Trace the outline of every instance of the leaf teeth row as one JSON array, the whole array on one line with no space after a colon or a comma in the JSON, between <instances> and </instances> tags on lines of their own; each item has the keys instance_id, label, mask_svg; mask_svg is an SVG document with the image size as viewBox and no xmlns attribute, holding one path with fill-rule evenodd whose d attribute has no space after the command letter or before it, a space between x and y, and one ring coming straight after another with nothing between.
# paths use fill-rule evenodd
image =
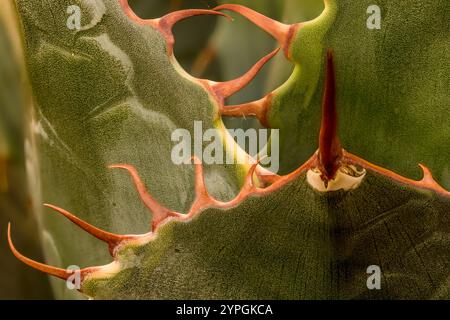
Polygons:
<instances>
[{"instance_id":1,"label":"leaf teeth row","mask_svg":"<svg viewBox=\"0 0 450 320\"><path fill-rule=\"evenodd\" d=\"M335 79L332 53L328 53L327 76L324 95L322 127L319 142L319 151L297 170L287 176L266 176L269 186L263 189L255 186L254 181L255 174L260 178L261 168L257 162L248 171L242 190L236 198L228 202L221 202L210 196L206 188L202 166L198 160L194 158L195 168L195 185L196 197L188 214L184 215L170 210L163 206L150 195L136 170L133 166L125 164L113 165L109 168L126 170L130 175L142 201L153 214L153 219L150 233L139 235L119 235L104 231L91 225L65 210L50 204L44 205L61 214L84 230L100 240L108 244L109 250L115 262L118 262L117 252L120 247L126 244L142 245L155 238L157 228L172 219L180 221L187 221L195 217L208 208L229 209L237 206L251 196L264 196L276 191L299 177L304 171L319 170L322 174L322 178L325 182L333 179L337 170L345 165L357 165L388 177L398 182L416 187L433 191L446 196L450 196L449 192L439 185L434 179L429 169L424 166L420 165L424 173L423 179L419 181L408 179L388 170L374 165L343 150L340 144L337 134L337 116L335 98ZM271 94L258 101L238 106L225 107L223 103L224 99L240 90L254 78L259 71L279 50L278 49L262 59L245 75L235 80L222 83L216 83L206 80L201 80L214 94L218 101L221 115L256 115L262 123L266 122L267 111L270 104ZM174 40L172 33L172 28L175 23L183 19L196 15L209 14L224 15L216 11L206 10L189 10L177 11L159 19L143 20L136 16L130 7L127 0L119 0L124 12L134 21L141 24L148 24L158 29L166 38L170 54L172 54ZM214 10L232 10L242 14L275 37L287 53L294 33L298 25L285 25L270 19L245 7L236 5L222 5ZM16 250L11 237L11 225L8 224L8 240L11 251L20 260L26 264L38 270L59 278L67 280L74 274L70 271L43 264L26 257ZM104 271L120 269L120 263L114 263L106 266L86 268L80 271L82 280L91 275L103 276L107 274L113 274Z\"/></svg>"},{"instance_id":2,"label":"leaf teeth row","mask_svg":"<svg viewBox=\"0 0 450 320\"><path fill-rule=\"evenodd\" d=\"M221 202L210 196L205 185L203 169L198 159L194 158L195 168L195 184L196 198L188 214L184 215L169 210L160 205L147 191L135 168L130 165L114 165L110 168L125 169L131 176L142 200L154 215L155 219L152 225L152 231L146 234L138 235L117 235L99 229L78 218L67 211L52 205L46 206L60 213L87 232L107 243L115 262L119 262L116 255L118 248L125 244L131 244L142 245L154 239L157 228L170 220L187 221L194 218L208 208L214 208L226 210L236 207L251 196L265 196L278 190L299 177L303 172L308 171L318 170L320 161L317 152L313 157L291 174L281 177L277 177L269 187L262 189L255 186L254 175L259 163L254 164L249 171L245 179L244 185L237 197L229 202ZM424 172L424 178L419 181L410 180L383 168L378 167L343 150L342 163L349 165L357 165L391 178L395 181L420 188L430 190L449 197L450 193L441 187L433 178L429 169L424 166L420 165ZM29 266L53 276L66 280L74 274L70 271L40 263L26 257L17 251L11 239L11 225L8 224L8 240L11 251L20 260ZM80 271L82 281L88 276L98 277L105 274L104 269L109 269L110 265L86 268Z\"/></svg>"},{"instance_id":3,"label":"leaf teeth row","mask_svg":"<svg viewBox=\"0 0 450 320\"><path fill-rule=\"evenodd\" d=\"M139 194L141 199L153 215L152 227L150 232L142 235L118 235L100 229L80 219L73 214L63 209L53 205L45 204L45 206L61 214L73 223L98 239L108 244L109 250L116 263L115 265L120 265L117 255L118 249L127 244L143 245L155 238L157 228L166 222L173 219L180 221L187 221L193 218L208 208L230 209L237 206L243 201L253 194L257 194L261 191L256 188L253 181L253 177L258 163L254 164L249 171L245 180L244 186L238 196L233 200L229 202L222 202L217 200L210 196L206 188L203 172L203 168L198 159L194 158L195 166L195 184L196 198L188 214L184 215L170 210L164 207L160 204L149 194L136 169L132 166L123 164L110 166L110 168L126 170L130 175ZM9 223L8 228L8 240L10 248L13 253L19 260L33 268L40 271L67 281L73 275L73 271L63 269L44 264L28 258L17 251L12 241L11 234L11 226ZM111 264L105 266L91 267L80 270L81 282L88 276L99 277L106 274L105 271L110 269Z\"/></svg>"},{"instance_id":4,"label":"leaf teeth row","mask_svg":"<svg viewBox=\"0 0 450 320\"><path fill-rule=\"evenodd\" d=\"M445 189L434 179L430 170L424 164L419 164L419 166L423 172L423 178L418 181L407 178L400 175L390 170L380 167L369 162L357 156L344 151L343 160L348 164L357 165L387 177L393 180L402 184L409 185L415 187L419 189L428 190L434 192L443 196L450 197L450 192Z\"/></svg>"},{"instance_id":5,"label":"leaf teeth row","mask_svg":"<svg viewBox=\"0 0 450 320\"><path fill-rule=\"evenodd\" d=\"M251 20L274 36L279 42L284 49L287 45L287 41L289 34L292 30L292 26L283 24L270 19L252 10L242 6L234 5L223 5L210 10L193 9L176 11L168 14L162 18L145 20L138 17L134 12L129 5L128 0L119 0L121 6L126 15L133 21L139 24L144 24L152 26L160 32L165 38L167 43L169 56L173 56L173 48L175 41L172 31L173 26L178 22L184 19L198 15L220 15L228 18L232 20L230 16L220 12L220 10L231 10L243 14ZM216 82L205 79L196 79L205 85L218 101L222 116L257 116L263 125L268 126L266 119L266 108L260 107L258 101L240 106L231 106L224 109L224 100L241 90L253 80L265 64L271 60L279 51L282 48L278 48L258 61L246 74L234 80L223 82Z\"/></svg>"},{"instance_id":6,"label":"leaf teeth row","mask_svg":"<svg viewBox=\"0 0 450 320\"><path fill-rule=\"evenodd\" d=\"M273 35L287 52L288 38L294 27L279 23L249 9L240 6L228 5L220 6L212 10L204 10L196 9L176 11L158 19L143 20L136 15L129 5L128 0L119 0L121 6L126 15L133 21L139 24L150 25L161 33L166 38L168 55L173 57L173 49L175 41L172 31L173 26L178 22L187 18L198 15L220 15L228 18L233 19L229 16L219 11L227 9L246 14L254 20L258 20L261 27L265 26L267 31ZM257 102L248 104L244 106L235 106L225 107L224 104L225 99L235 94L249 84L257 75L266 63L268 63L282 48L278 48L258 61L245 75L233 80L224 82L216 82L205 79L192 78L200 83L209 91L217 102L220 116L256 116L264 126L269 127L267 120L267 112L270 100L269 96L264 99L266 102L261 105ZM267 176L267 174L261 166L258 166L257 172L263 184L268 184L276 178L272 175Z\"/></svg>"},{"instance_id":7,"label":"leaf teeth row","mask_svg":"<svg viewBox=\"0 0 450 320\"><path fill-rule=\"evenodd\" d=\"M253 182L253 177L259 164L253 165L247 175L243 188L237 197L229 202L221 202L211 197L207 191L204 179L202 166L195 158L195 182L196 198L188 214L184 215L165 208L156 201L147 190L137 171L133 166L125 164L112 165L108 168L126 170L130 175L142 201L148 209L152 212L153 218L150 232L142 235L118 235L100 229L80 219L72 213L51 204L45 204L45 206L61 214L82 229L108 245L109 252L117 263L116 253L121 246L128 243L143 244L154 239L157 228L169 219L176 219L182 221L186 221L193 218L205 209L212 207L226 209L237 206L249 196L258 192ZM183 10L174 12L158 19L143 20L134 13L127 0L119 0L120 5L127 16L136 23L151 26L159 31L166 39L169 56L173 55L173 47L175 42L172 31L173 26L179 21L193 16L209 14L230 17L218 11L204 10ZM234 94L251 82L265 64L277 54L280 49L276 49L256 63L247 73L237 79L221 83L200 79L196 79L202 83L212 92L218 103L222 107L226 98ZM13 244L9 224L8 229L8 241L13 254L24 263L38 270L67 281L73 272L44 264L28 258L17 251ZM108 269L110 265L82 269L80 273L83 281L88 275L104 275L104 269ZM262 172L260 167L258 173Z\"/></svg>"},{"instance_id":8,"label":"leaf teeth row","mask_svg":"<svg viewBox=\"0 0 450 320\"><path fill-rule=\"evenodd\" d=\"M232 5L223 5L211 10L193 9L176 11L168 14L162 18L145 20L138 17L133 11L129 5L127 0L119 0L123 10L129 17L129 18L137 23L149 25L155 28L165 36L168 46L168 54L173 56L173 46L175 42L172 31L173 26L178 22L184 19L198 15L220 15L232 19L231 17L218 10L232 10L237 12L246 14L263 26L268 26L266 29L279 40L281 45L285 44L285 33L292 27L275 21L268 22L270 19L256 12L242 6ZM196 79L202 82L212 91L219 101L220 104L223 105L223 100L235 94L249 84L256 76L265 64L269 62L282 48L278 48L258 61L245 75L233 80L224 82L216 82L205 79Z\"/></svg>"}]
</instances>

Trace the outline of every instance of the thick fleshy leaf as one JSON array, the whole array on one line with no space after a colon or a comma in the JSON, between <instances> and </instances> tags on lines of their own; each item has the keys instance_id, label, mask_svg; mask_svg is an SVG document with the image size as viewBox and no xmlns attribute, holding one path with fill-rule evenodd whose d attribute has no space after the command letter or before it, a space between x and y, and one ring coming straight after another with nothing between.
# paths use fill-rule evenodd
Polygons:
<instances>
[{"instance_id":1,"label":"thick fleshy leaf","mask_svg":"<svg viewBox=\"0 0 450 320\"><path fill-rule=\"evenodd\" d=\"M450 199L427 191L422 191L395 183L376 173L370 172L357 190L322 193L313 190L307 182L305 173L281 189L262 198L254 196L232 210L208 209L187 223L171 221L159 229L154 240L143 246L125 246L117 256L122 269L116 274L106 279L87 279L83 288L86 294L99 299L344 299L444 299L449 297L449 266ZM368 266L380 266L382 274L380 290L367 290Z\"/></svg>"},{"instance_id":2,"label":"thick fleshy leaf","mask_svg":"<svg viewBox=\"0 0 450 320\"><path fill-rule=\"evenodd\" d=\"M17 0L25 37L27 62L35 99L35 116L32 125L35 129L35 159L38 188L33 196L35 204L52 203L65 208L70 208L82 218L102 228L119 233L141 233L150 229L151 220L146 208L139 202L127 175L110 171L106 166L116 163L130 163L146 174L142 178L159 201L177 211L186 211L193 199L192 185L193 171L189 166L176 166L171 160L171 152L175 143L171 141L171 134L177 127L193 131L194 121L203 121L203 129L213 128L217 121L217 108L208 92L200 82L190 78L168 53L168 45L162 33L150 25L137 23L126 14L118 1L64 0L50 2ZM82 266L102 263L108 260L102 245L79 231L68 227L67 222L43 209L38 213L41 217L47 260L54 265L65 267L75 264ZM220 198L229 199L237 192L241 173L233 166L216 166L207 169L207 181L214 181L210 191ZM67 27L68 7L78 5L81 13L81 30L72 30ZM70 249L77 243L77 250Z\"/></svg>"},{"instance_id":3,"label":"thick fleshy leaf","mask_svg":"<svg viewBox=\"0 0 450 320\"><path fill-rule=\"evenodd\" d=\"M296 66L293 76L273 97L268 119L270 125L281 129L282 167L287 173L308 157L317 147L315 136L320 124L318 108L322 92L323 58L325 50L332 48L337 63L338 101L340 106L342 139L347 149L364 157L369 160L408 176L418 178L421 173L415 168L418 162L426 163L435 174L437 181L450 188L450 128L447 120L450 116L448 88L450 76L450 40L448 36L450 3L437 1L376 1L381 13L381 29L369 29L366 24L375 11L368 10L375 2L367 0L328 0L326 9L320 17L302 25L299 29L290 46L291 59Z\"/></svg>"},{"instance_id":4,"label":"thick fleshy leaf","mask_svg":"<svg viewBox=\"0 0 450 320\"><path fill-rule=\"evenodd\" d=\"M450 203L449 193L437 184L425 166L423 181L413 181L371 164L341 149L341 145L378 163L401 172L405 171L406 147L421 143L428 132L422 132L424 120L435 120L436 136L447 133L435 113L419 119L417 105L394 120L391 100L400 97L373 80L393 72L388 60L397 58L394 51L380 58L381 72L377 73L366 64L360 69L356 69L360 51L349 38L363 37L355 26L346 29L365 0L353 6L346 0L327 1L328 8L316 21L295 26L278 23L241 7L225 6L216 10L232 9L239 11L267 30L279 41L286 57L296 63L296 69L287 84L257 106L267 108L267 124L282 129L282 145L286 169L310 159L294 172L286 176L275 177L261 190L253 168L245 175L245 167L205 167L206 187L201 166L175 166L170 160L170 133L179 126L193 132L193 120L203 121L204 127L223 127L218 113L234 112L221 103L243 86L275 52L264 59L243 78L222 84L192 78L181 70L172 55L172 38L167 25L186 13L174 13L168 19L143 21L123 6L127 1L77 1L83 11L83 30L71 31L65 27L67 0L56 1L50 6L40 1L17 0L24 28L28 61L36 103L36 160L41 193L35 195L35 201L50 202L49 208L63 215L60 219L46 213L43 217L47 257L52 267L35 262L20 254L9 239L12 252L26 264L64 279L69 277L63 266L76 263L89 266L111 262L106 256L109 247L114 262L103 266L82 269L82 292L94 298L288 298L448 298L448 244ZM368 290L369 266L379 266L382 276L381 290ZM361 93L381 93L383 109L369 109ZM394 142L407 133L399 123L406 119L418 129L394 149ZM107 244L108 248L67 226L66 218ZM430 164L440 179L447 163L434 155ZM423 95L436 94L434 102L444 99L442 92L433 87ZM426 150L446 157L441 143ZM436 66L418 63L422 77ZM341 118L341 141L337 135L337 104ZM400 81L391 85L398 89L409 88L410 84ZM377 124L379 138L375 139L369 120ZM108 164L123 171L111 173L104 168ZM358 142L373 153L368 155L356 147ZM151 225L143 206L154 212ZM323 62L327 48L334 50L328 54L326 73ZM416 14L429 15L433 6ZM319 139L320 103L323 111ZM379 132L392 134L387 142ZM398 13L398 8L390 4L393 13ZM387 117L394 122L382 122Z\"/></svg>"}]
</instances>

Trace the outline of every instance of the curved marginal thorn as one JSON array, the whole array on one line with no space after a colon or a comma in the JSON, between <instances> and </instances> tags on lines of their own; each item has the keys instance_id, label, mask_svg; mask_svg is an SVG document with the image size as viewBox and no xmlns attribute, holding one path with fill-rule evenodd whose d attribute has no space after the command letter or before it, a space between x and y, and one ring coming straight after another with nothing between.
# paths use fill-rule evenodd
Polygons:
<instances>
[{"instance_id":1,"label":"curved marginal thorn","mask_svg":"<svg viewBox=\"0 0 450 320\"><path fill-rule=\"evenodd\" d=\"M225 17L231 21L234 19L231 16L214 10L196 9L192 9L180 10L172 12L160 18L154 19L143 19L137 16L129 4L129 0L119 0L120 5L127 16L132 20L138 23L143 24L150 24L155 26L159 26L163 32L171 34L172 27L178 22L187 18L200 15L216 15Z\"/></svg>"},{"instance_id":2,"label":"curved marginal thorn","mask_svg":"<svg viewBox=\"0 0 450 320\"><path fill-rule=\"evenodd\" d=\"M197 195L204 195L209 197L209 195L207 191L203 172L203 167L200 160L195 156L192 159L194 163L195 167L195 191Z\"/></svg>"},{"instance_id":3,"label":"curved marginal thorn","mask_svg":"<svg viewBox=\"0 0 450 320\"><path fill-rule=\"evenodd\" d=\"M12 241L11 234L11 225L9 222L8 227L8 240L9 246L11 250L15 257L24 263L33 268L40 271L53 276L57 277L61 279L66 280L72 275L72 272L59 268L51 266L38 262L26 257L17 251Z\"/></svg>"},{"instance_id":4,"label":"curved marginal thorn","mask_svg":"<svg viewBox=\"0 0 450 320\"><path fill-rule=\"evenodd\" d=\"M136 14L130 6L128 0L119 0L120 5L127 16L133 21L139 24L145 25L149 25L155 28L166 38L168 49L168 54L171 55L173 54L173 46L175 42L172 31L173 26L178 22L187 18L200 15L213 15L222 16L228 18L229 20L233 20L229 15L219 12L213 10L197 9L191 9L175 11L168 14L160 18L154 19L142 19L138 16Z\"/></svg>"},{"instance_id":5,"label":"curved marginal thorn","mask_svg":"<svg viewBox=\"0 0 450 320\"><path fill-rule=\"evenodd\" d=\"M266 187L274 183L279 180L282 177L272 172L260 165L258 165L256 169L256 175L261 184L262 182L262 187Z\"/></svg>"},{"instance_id":6,"label":"curved marginal thorn","mask_svg":"<svg viewBox=\"0 0 450 320\"><path fill-rule=\"evenodd\" d=\"M63 209L53 205L49 204L44 204L44 206L53 210L59 213L88 233L100 240L105 242L109 245L110 249L114 249L117 246L122 242L128 239L130 237L115 234L108 232L102 230L84 221L67 211Z\"/></svg>"},{"instance_id":7,"label":"curved marginal thorn","mask_svg":"<svg viewBox=\"0 0 450 320\"><path fill-rule=\"evenodd\" d=\"M131 20L141 24L145 23L146 20L142 19L136 15L132 8L130 7L129 2L128 0L119 0L119 2L122 8L125 13Z\"/></svg>"},{"instance_id":8,"label":"curved marginal thorn","mask_svg":"<svg viewBox=\"0 0 450 320\"><path fill-rule=\"evenodd\" d=\"M198 9L189 9L185 10L181 10L172 12L166 15L161 18L155 20L165 32L171 33L174 25L178 22L187 18L200 15L216 15L224 17L231 21L233 20L232 17L226 14L212 10Z\"/></svg>"},{"instance_id":9,"label":"curved marginal thorn","mask_svg":"<svg viewBox=\"0 0 450 320\"><path fill-rule=\"evenodd\" d=\"M230 16L216 11L211 10L199 9L189 9L185 10L181 10L170 13L158 19L150 20L150 23L160 31L165 37L167 42L168 48L168 54L171 55L173 54L173 48L175 41L172 30L173 26L178 22L187 18L200 15L216 15L225 17L232 21L232 19Z\"/></svg>"},{"instance_id":10,"label":"curved marginal thorn","mask_svg":"<svg viewBox=\"0 0 450 320\"><path fill-rule=\"evenodd\" d=\"M273 184L279 180L280 178L281 180L281 176L273 173L269 171L263 167L262 166L258 166L256 173L259 181L264 185L261 186L266 187Z\"/></svg>"},{"instance_id":11,"label":"curved marginal thorn","mask_svg":"<svg viewBox=\"0 0 450 320\"><path fill-rule=\"evenodd\" d=\"M195 167L195 191L196 197L189 213L188 216L194 215L203 210L204 208L212 206L220 206L221 202L218 201L211 197L207 190L206 184L204 178L203 167L199 159L196 156L192 157Z\"/></svg>"},{"instance_id":12,"label":"curved marginal thorn","mask_svg":"<svg viewBox=\"0 0 450 320\"><path fill-rule=\"evenodd\" d=\"M285 52L286 56L289 56L288 52L293 36L298 25L287 25L267 17L255 11L244 6L233 4L225 4L217 7L212 10L228 10L233 11L242 15L262 29L274 37L280 44Z\"/></svg>"},{"instance_id":13,"label":"curved marginal thorn","mask_svg":"<svg viewBox=\"0 0 450 320\"><path fill-rule=\"evenodd\" d=\"M450 196L450 192L446 190L436 182L432 176L431 172L428 168L423 165L419 165L422 169L424 173L423 179L419 181L413 180L402 176L392 171L373 164L357 156L344 151L344 161L349 163L358 165L366 169L370 170L387 177L391 179L400 183L413 186L422 189L430 190L442 195L446 196Z\"/></svg>"},{"instance_id":14,"label":"curved marginal thorn","mask_svg":"<svg viewBox=\"0 0 450 320\"><path fill-rule=\"evenodd\" d=\"M419 164L419 166L422 170L424 175L421 181L419 182L421 183L426 187L430 189L434 190L440 193L450 195L450 192L445 189L440 185L438 183L434 178L432 174L431 170L424 165L423 164Z\"/></svg>"},{"instance_id":15,"label":"curved marginal thorn","mask_svg":"<svg viewBox=\"0 0 450 320\"><path fill-rule=\"evenodd\" d=\"M220 112L222 116L236 117L240 117L255 116L260 122L264 126L268 128L270 126L268 122L267 115L270 105L272 98L272 93L259 100L251 102L238 105L228 106L224 106L220 108Z\"/></svg>"},{"instance_id":16,"label":"curved marginal thorn","mask_svg":"<svg viewBox=\"0 0 450 320\"><path fill-rule=\"evenodd\" d=\"M218 204L217 207L224 209L229 209L233 208L237 206L243 202L248 198L257 192L257 187L255 186L254 179L255 172L260 163L260 160L251 166L248 171L245 178L244 183L238 195L232 200L228 202L223 202Z\"/></svg>"},{"instance_id":17,"label":"curved marginal thorn","mask_svg":"<svg viewBox=\"0 0 450 320\"><path fill-rule=\"evenodd\" d=\"M326 184L326 182L335 178L336 173L341 164L342 153L342 149L338 135L338 126L336 100L336 92L335 71L332 52L329 49L327 56L326 76L322 109L322 120L320 132L319 147L319 169L322 173L322 178Z\"/></svg>"},{"instance_id":18,"label":"curved marginal thorn","mask_svg":"<svg viewBox=\"0 0 450 320\"><path fill-rule=\"evenodd\" d=\"M421 181L425 183L435 183L435 181L430 170L425 165L421 164L419 164L419 167L422 169L423 173L423 177Z\"/></svg>"},{"instance_id":19,"label":"curved marginal thorn","mask_svg":"<svg viewBox=\"0 0 450 320\"><path fill-rule=\"evenodd\" d=\"M260 165L261 159L259 161L252 165L247 173L247 174L244 181L243 191L246 190L248 191L251 190L255 189L254 178L256 170Z\"/></svg>"},{"instance_id":20,"label":"curved marginal thorn","mask_svg":"<svg viewBox=\"0 0 450 320\"><path fill-rule=\"evenodd\" d=\"M291 173L283 176L277 176L274 180L268 187L264 188L257 188L256 194L264 196L276 191L280 189L284 186L296 179L302 174L307 171L311 169L316 168L318 165L317 152L312 157L303 164L297 169Z\"/></svg>"},{"instance_id":21,"label":"curved marginal thorn","mask_svg":"<svg viewBox=\"0 0 450 320\"><path fill-rule=\"evenodd\" d=\"M275 56L279 52L280 48L278 48L272 52L264 57L259 61L244 75L236 79L230 81L222 82L214 82L210 81L209 83L212 89L215 93L220 99L224 99L231 96L242 89L252 81L265 64Z\"/></svg>"},{"instance_id":22,"label":"curved marginal thorn","mask_svg":"<svg viewBox=\"0 0 450 320\"><path fill-rule=\"evenodd\" d=\"M173 216L177 214L159 204L148 192L136 169L133 166L124 164L118 164L109 166L110 169L124 169L130 174L141 199L146 207L153 213L153 226L158 224L167 218Z\"/></svg>"},{"instance_id":23,"label":"curved marginal thorn","mask_svg":"<svg viewBox=\"0 0 450 320\"><path fill-rule=\"evenodd\" d=\"M431 182L435 182L432 174L430 169L429 169L425 166L423 164L419 163L420 170L421 168L423 172L423 177L421 181L424 182L430 183Z\"/></svg>"}]
</instances>

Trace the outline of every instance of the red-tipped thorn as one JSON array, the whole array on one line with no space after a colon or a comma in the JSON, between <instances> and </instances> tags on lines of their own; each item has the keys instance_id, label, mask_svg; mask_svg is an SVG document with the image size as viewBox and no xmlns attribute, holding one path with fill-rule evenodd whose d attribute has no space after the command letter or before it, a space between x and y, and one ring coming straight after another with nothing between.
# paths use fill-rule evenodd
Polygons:
<instances>
[{"instance_id":1,"label":"red-tipped thorn","mask_svg":"<svg viewBox=\"0 0 450 320\"><path fill-rule=\"evenodd\" d=\"M110 251L112 255L115 248L122 242L133 237L127 236L118 235L108 232L102 230L82 220L71 213L63 209L53 205L49 204L44 204L44 206L53 210L59 213L88 233L100 240L108 244Z\"/></svg>"},{"instance_id":2,"label":"red-tipped thorn","mask_svg":"<svg viewBox=\"0 0 450 320\"><path fill-rule=\"evenodd\" d=\"M122 169L126 170L130 174L141 199L146 207L153 213L152 225L153 232L157 226L168 217L178 217L178 214L164 207L157 202L148 192L136 169L133 166L121 164L122 165L113 165L108 167L111 169Z\"/></svg>"},{"instance_id":3,"label":"red-tipped thorn","mask_svg":"<svg viewBox=\"0 0 450 320\"><path fill-rule=\"evenodd\" d=\"M66 280L74 273L69 271L51 266L38 262L26 257L17 251L12 241L11 234L11 225L9 222L8 227L8 240L9 246L11 250L15 257L24 263L33 268L40 271L45 273L59 278L65 280Z\"/></svg>"},{"instance_id":4,"label":"red-tipped thorn","mask_svg":"<svg viewBox=\"0 0 450 320\"><path fill-rule=\"evenodd\" d=\"M260 165L261 160L259 160L259 161L252 165L247 173L244 183L243 190L247 191L245 192L250 192L255 190L254 178L256 170Z\"/></svg>"},{"instance_id":5,"label":"red-tipped thorn","mask_svg":"<svg viewBox=\"0 0 450 320\"><path fill-rule=\"evenodd\" d=\"M212 10L228 10L233 11L242 15L262 29L274 37L279 43L282 47L284 51L286 56L289 57L289 49L294 35L299 25L297 24L291 25L287 25L267 17L259 13L244 6L233 4L225 4L217 7Z\"/></svg>"},{"instance_id":6,"label":"red-tipped thorn","mask_svg":"<svg viewBox=\"0 0 450 320\"><path fill-rule=\"evenodd\" d=\"M442 186L437 183L434 179L431 172L428 168L421 164L419 165L423 171L424 176L422 180L418 181L407 178L400 175L392 171L373 164L357 156L344 151L344 161L351 164L358 165L366 169L368 169L385 176L390 178L395 181L422 189L429 190L441 195L450 196L450 191L445 190Z\"/></svg>"},{"instance_id":7,"label":"red-tipped thorn","mask_svg":"<svg viewBox=\"0 0 450 320\"><path fill-rule=\"evenodd\" d=\"M450 193L440 185L439 184L434 178L430 169L428 169L425 165L421 164L419 164L420 167L423 171L423 179L418 183L421 183L425 188L429 189L434 190L439 193L449 195Z\"/></svg>"},{"instance_id":8,"label":"red-tipped thorn","mask_svg":"<svg viewBox=\"0 0 450 320\"><path fill-rule=\"evenodd\" d=\"M210 81L209 83L212 89L218 98L222 100L231 96L242 89L252 81L265 64L269 61L278 53L280 49L279 48L264 57L259 61L244 75L234 80L229 81L225 82L214 82Z\"/></svg>"},{"instance_id":9,"label":"red-tipped thorn","mask_svg":"<svg viewBox=\"0 0 450 320\"><path fill-rule=\"evenodd\" d=\"M338 126L336 102L336 92L335 71L332 52L328 50L327 59L327 64L326 79L323 99L322 114L322 120L319 143L319 168L322 173L322 179L326 182L335 178L336 173L340 166L343 153L338 134Z\"/></svg>"},{"instance_id":10,"label":"red-tipped thorn","mask_svg":"<svg viewBox=\"0 0 450 320\"><path fill-rule=\"evenodd\" d=\"M230 16L216 11L211 10L197 9L190 9L186 10L182 10L173 12L168 14L162 18L153 20L154 25L166 38L168 45L168 50L169 55L173 54L173 48L175 41L173 34L172 29L175 24L180 21L194 16L203 15L217 15L225 17L232 21L232 19Z\"/></svg>"},{"instance_id":11,"label":"red-tipped thorn","mask_svg":"<svg viewBox=\"0 0 450 320\"><path fill-rule=\"evenodd\" d=\"M233 19L230 16L223 13L212 10L196 9L181 10L170 13L166 15L161 18L155 19L147 19L149 20L142 19L136 15L130 6L127 0L120 0L120 4L123 10L128 17L133 21L139 24L150 25L160 31L162 35L166 38L168 49L168 54L171 55L173 54L173 46L175 42L172 31L173 26L178 22L187 18L200 15L216 15L225 17L231 20Z\"/></svg>"},{"instance_id":12,"label":"red-tipped thorn","mask_svg":"<svg viewBox=\"0 0 450 320\"><path fill-rule=\"evenodd\" d=\"M224 106L220 108L220 112L222 116L236 117L240 117L255 116L260 122L264 126L268 128L270 126L268 122L267 115L268 111L269 111L272 94L270 94L265 97L259 100L239 105L229 106Z\"/></svg>"},{"instance_id":13,"label":"red-tipped thorn","mask_svg":"<svg viewBox=\"0 0 450 320\"><path fill-rule=\"evenodd\" d=\"M193 157L193 162L195 166L195 191L198 197L201 197L210 198L209 194L207 191L203 173L203 167L200 161L197 157Z\"/></svg>"},{"instance_id":14,"label":"red-tipped thorn","mask_svg":"<svg viewBox=\"0 0 450 320\"><path fill-rule=\"evenodd\" d=\"M259 165L256 169L256 174L261 184L261 187L266 187L273 184L281 179L281 176L270 171Z\"/></svg>"},{"instance_id":15,"label":"red-tipped thorn","mask_svg":"<svg viewBox=\"0 0 450 320\"><path fill-rule=\"evenodd\" d=\"M221 204L220 202L211 197L207 190L204 177L203 171L203 167L200 160L195 156L192 159L195 166L195 191L196 197L188 215L185 217L191 217L197 213L209 207L216 206L220 206Z\"/></svg>"},{"instance_id":16,"label":"red-tipped thorn","mask_svg":"<svg viewBox=\"0 0 450 320\"><path fill-rule=\"evenodd\" d=\"M121 4L122 9L127 16L132 20L138 23L145 23L145 20L142 19L136 15L130 6L128 0L119 0L120 6Z\"/></svg>"}]
</instances>

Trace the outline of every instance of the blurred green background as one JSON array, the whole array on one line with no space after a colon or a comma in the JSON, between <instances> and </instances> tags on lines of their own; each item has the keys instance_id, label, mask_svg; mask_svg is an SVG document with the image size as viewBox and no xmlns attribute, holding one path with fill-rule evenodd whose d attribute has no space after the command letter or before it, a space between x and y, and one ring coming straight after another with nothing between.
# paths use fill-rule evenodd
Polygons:
<instances>
[{"instance_id":1,"label":"blurred green background","mask_svg":"<svg viewBox=\"0 0 450 320\"><path fill-rule=\"evenodd\" d=\"M27 137L26 119L31 109L32 101L21 56L21 42L18 23L14 18L13 0L4 0L0 15L0 299L53 299L48 279L45 275L26 266L14 258L7 245L6 232L8 223L14 216L14 221L21 221L14 224L13 235L16 246L26 255L38 261L43 260L40 248L40 235L37 228L38 222L34 219L29 198L26 170L32 170L32 166L28 166L26 157ZM175 54L182 67L194 76L219 81L225 81L238 77L247 71L257 61L276 47L277 43L268 35L240 16L233 14L235 21L209 16L195 17L177 24L174 30L176 39ZM288 23L306 21L318 16L323 9L323 2L319 0L265 0L243 1L195 0L130 0L130 4L138 15L143 18L155 18L175 10L190 8L212 8L221 3L229 2L247 5L270 17ZM280 54L276 59L266 66L253 82L248 87L229 99L228 104L236 104L258 99L277 87L289 77L292 67ZM258 127L259 123L253 119L225 119L228 128L239 128Z\"/></svg>"}]
</instances>

